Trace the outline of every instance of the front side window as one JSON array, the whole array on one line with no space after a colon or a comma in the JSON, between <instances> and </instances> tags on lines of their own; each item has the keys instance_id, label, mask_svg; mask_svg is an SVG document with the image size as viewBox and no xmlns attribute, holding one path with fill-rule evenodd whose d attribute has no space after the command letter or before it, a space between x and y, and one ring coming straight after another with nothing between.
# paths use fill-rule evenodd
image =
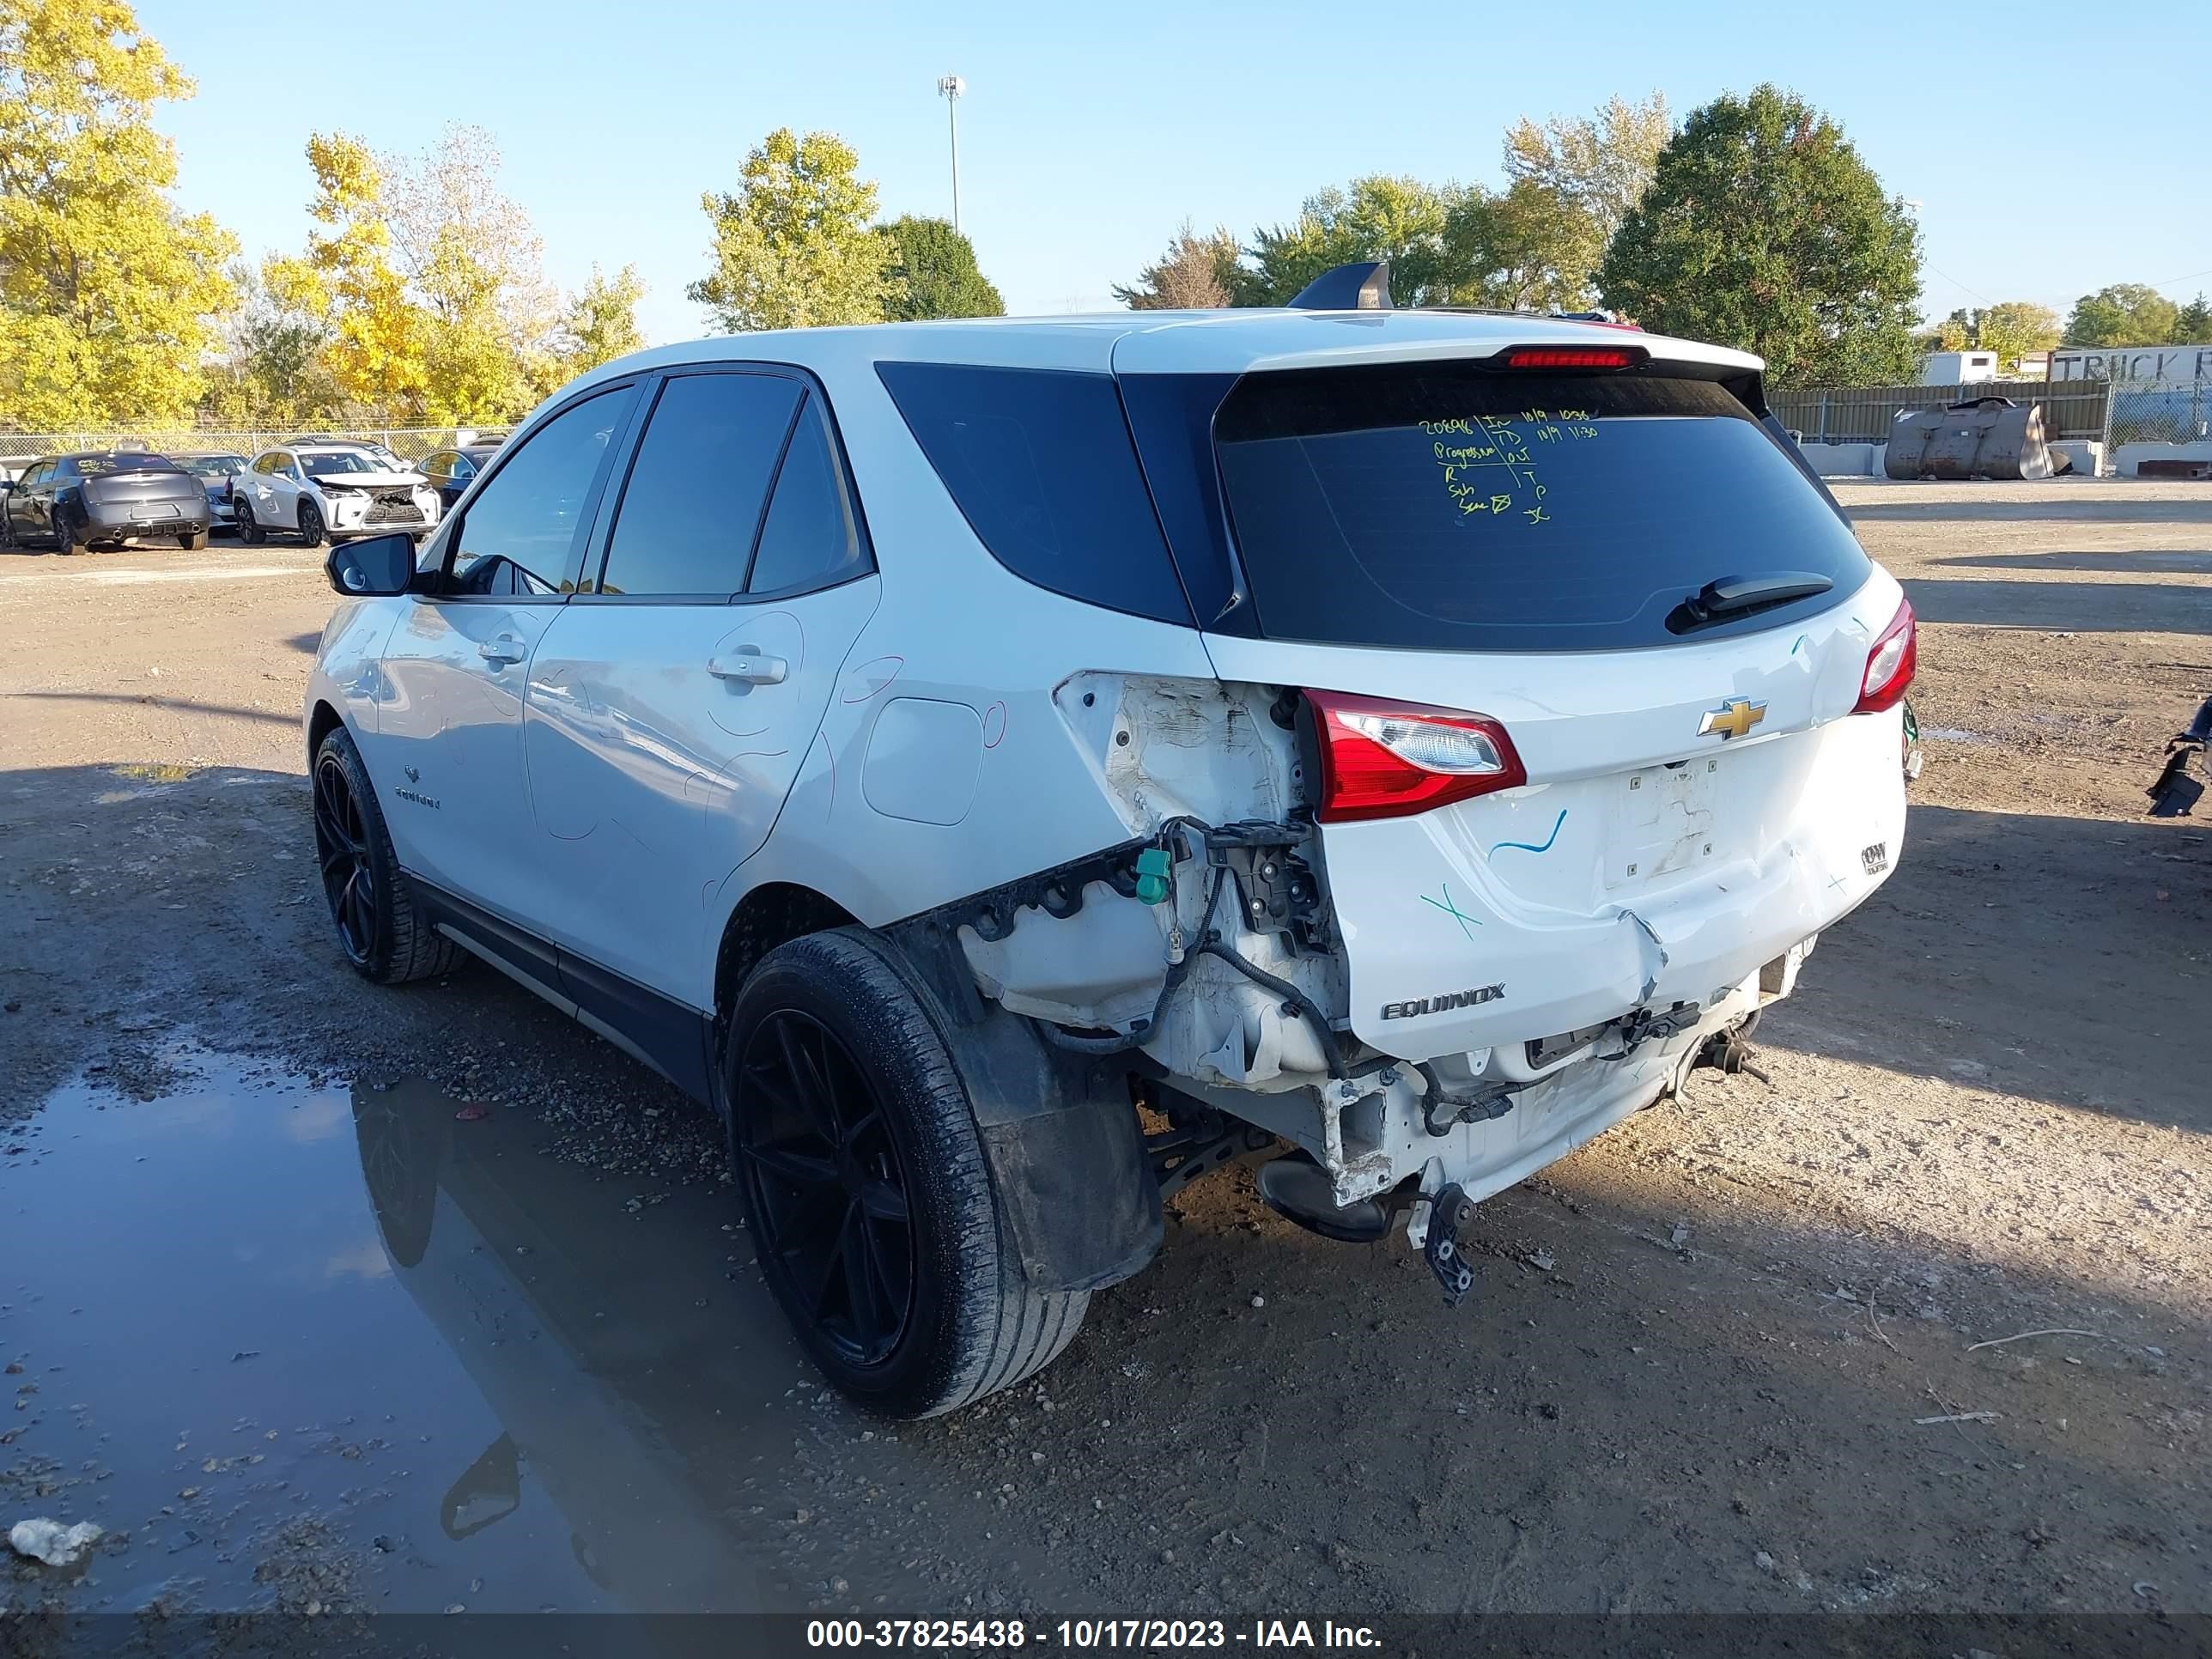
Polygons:
<instances>
[{"instance_id":1,"label":"front side window","mask_svg":"<svg viewBox=\"0 0 2212 1659\"><path fill-rule=\"evenodd\" d=\"M828 586L861 572L867 563L866 551L845 480L817 398L810 394L786 452L746 586L749 593L769 594Z\"/></svg>"},{"instance_id":2,"label":"front side window","mask_svg":"<svg viewBox=\"0 0 2212 1659\"><path fill-rule=\"evenodd\" d=\"M572 554L636 392L634 386L623 386L595 394L564 409L535 428L471 501L453 543L450 585L462 592L557 592L565 586Z\"/></svg>"},{"instance_id":3,"label":"front side window","mask_svg":"<svg viewBox=\"0 0 2212 1659\"><path fill-rule=\"evenodd\" d=\"M656 402L622 494L599 591L629 596L726 598L742 590L770 482L791 429L803 388L782 377L748 373L719 373L682 376L667 381Z\"/></svg>"}]
</instances>

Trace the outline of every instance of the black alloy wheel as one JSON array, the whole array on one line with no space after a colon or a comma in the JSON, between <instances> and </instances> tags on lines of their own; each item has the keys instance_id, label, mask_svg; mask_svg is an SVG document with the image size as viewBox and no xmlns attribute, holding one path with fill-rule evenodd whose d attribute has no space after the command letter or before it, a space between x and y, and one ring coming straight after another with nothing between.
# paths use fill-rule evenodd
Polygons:
<instances>
[{"instance_id":1,"label":"black alloy wheel","mask_svg":"<svg viewBox=\"0 0 2212 1659\"><path fill-rule=\"evenodd\" d=\"M325 752L318 760L313 783L313 817L319 868L330 912L349 961L358 969L369 963L375 946L378 915L376 862L351 777L338 755Z\"/></svg>"},{"instance_id":2,"label":"black alloy wheel","mask_svg":"<svg viewBox=\"0 0 2212 1659\"><path fill-rule=\"evenodd\" d=\"M916 1243L906 1167L878 1091L839 1037L806 1012L787 1007L772 1011L755 1027L739 1059L738 1080L750 1102L738 1144L745 1201L764 1268L783 1279L799 1309L810 1310L815 1330L844 1363L860 1369L881 1365L894 1354L915 1311Z\"/></svg>"},{"instance_id":3,"label":"black alloy wheel","mask_svg":"<svg viewBox=\"0 0 2212 1659\"><path fill-rule=\"evenodd\" d=\"M304 544L310 547L320 546L325 538L325 523L320 507L312 500L302 498L298 509L298 530Z\"/></svg>"}]
</instances>

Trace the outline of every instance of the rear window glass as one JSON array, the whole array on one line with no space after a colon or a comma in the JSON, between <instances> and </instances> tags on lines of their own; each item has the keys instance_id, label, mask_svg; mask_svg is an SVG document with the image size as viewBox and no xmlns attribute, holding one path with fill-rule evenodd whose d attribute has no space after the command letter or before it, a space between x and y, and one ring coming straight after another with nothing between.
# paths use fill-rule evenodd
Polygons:
<instances>
[{"instance_id":1,"label":"rear window glass","mask_svg":"<svg viewBox=\"0 0 2212 1659\"><path fill-rule=\"evenodd\" d=\"M1042 587L1117 611L1191 625L1192 618L1140 471L1115 384L1110 376L1079 373L884 362L877 370L924 453L981 542L1008 569Z\"/></svg>"},{"instance_id":2,"label":"rear window glass","mask_svg":"<svg viewBox=\"0 0 2212 1659\"><path fill-rule=\"evenodd\" d=\"M1224 486L1261 631L1271 638L1404 648L1513 651L1608 649L1680 642L1664 622L1680 600L1721 577L1809 571L1833 582L1829 592L1698 631L1698 641L1775 626L1840 601L1864 580L1869 565L1846 525L1739 400L1718 383L1645 374L1542 375L1458 366L1397 365L1248 375L1221 404L1213 428Z\"/></svg>"},{"instance_id":3,"label":"rear window glass","mask_svg":"<svg viewBox=\"0 0 2212 1659\"><path fill-rule=\"evenodd\" d=\"M130 471L176 471L175 465L163 455L143 452L130 452L78 458L76 464L80 475L88 477Z\"/></svg>"}]
</instances>

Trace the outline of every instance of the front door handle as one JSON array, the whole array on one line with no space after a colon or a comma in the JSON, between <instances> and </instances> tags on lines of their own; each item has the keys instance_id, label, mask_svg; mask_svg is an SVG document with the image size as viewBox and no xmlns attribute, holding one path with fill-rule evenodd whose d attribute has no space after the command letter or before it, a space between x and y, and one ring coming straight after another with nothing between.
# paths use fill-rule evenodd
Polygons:
<instances>
[{"instance_id":1,"label":"front door handle","mask_svg":"<svg viewBox=\"0 0 2212 1659\"><path fill-rule=\"evenodd\" d=\"M774 684L784 683L788 674L788 663L782 658L766 655L750 647L741 647L729 656L711 658L707 664L708 672L720 679L751 684Z\"/></svg>"},{"instance_id":2,"label":"front door handle","mask_svg":"<svg viewBox=\"0 0 2212 1659\"><path fill-rule=\"evenodd\" d=\"M478 647L479 655L487 661L504 665L520 662L527 653L527 647L525 642L512 634L501 634L482 642Z\"/></svg>"}]
</instances>

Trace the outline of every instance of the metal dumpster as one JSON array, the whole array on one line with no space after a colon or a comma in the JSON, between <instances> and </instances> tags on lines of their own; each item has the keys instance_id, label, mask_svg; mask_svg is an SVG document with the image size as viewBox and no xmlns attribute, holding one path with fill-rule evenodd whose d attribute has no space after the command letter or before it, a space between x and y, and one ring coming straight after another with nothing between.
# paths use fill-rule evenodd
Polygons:
<instances>
[{"instance_id":1,"label":"metal dumpster","mask_svg":"<svg viewBox=\"0 0 2212 1659\"><path fill-rule=\"evenodd\" d=\"M2041 480L2053 477L2053 462L2045 441L2042 406L1993 396L1954 404L1939 410L1912 411L1900 416L1891 427L1885 454L1885 472L1890 479L1992 479Z\"/></svg>"}]
</instances>

